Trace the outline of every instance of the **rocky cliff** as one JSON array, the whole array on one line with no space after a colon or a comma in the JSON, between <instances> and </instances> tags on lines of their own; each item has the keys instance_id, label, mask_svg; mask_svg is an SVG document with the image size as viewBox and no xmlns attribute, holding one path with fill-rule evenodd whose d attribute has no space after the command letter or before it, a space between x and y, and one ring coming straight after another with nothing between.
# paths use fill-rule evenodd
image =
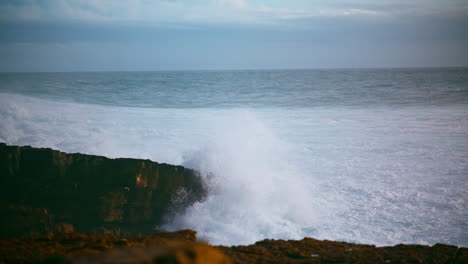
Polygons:
<instances>
[{"instance_id":1,"label":"rocky cliff","mask_svg":"<svg viewBox=\"0 0 468 264\"><path fill-rule=\"evenodd\" d=\"M149 234L169 216L169 212L182 210L190 204L204 197L205 191L200 177L192 170L181 167L145 160L121 158L114 159L98 156L79 154L69 154L45 148L10 146L0 143L0 218L0 237L8 237L50 235L55 232L76 231L93 234L130 235Z\"/></svg>"}]
</instances>

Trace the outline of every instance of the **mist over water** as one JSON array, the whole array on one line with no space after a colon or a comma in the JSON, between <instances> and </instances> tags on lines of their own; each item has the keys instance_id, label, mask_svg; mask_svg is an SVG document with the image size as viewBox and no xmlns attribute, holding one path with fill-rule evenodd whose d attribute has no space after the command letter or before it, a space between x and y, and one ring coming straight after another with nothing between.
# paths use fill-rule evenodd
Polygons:
<instances>
[{"instance_id":1,"label":"mist over water","mask_svg":"<svg viewBox=\"0 0 468 264\"><path fill-rule=\"evenodd\" d=\"M181 212L160 228L171 230L190 228L197 230L200 238L215 244L247 244L266 238L300 239L305 236L381 245L408 243L468 245L468 101L468 71L464 69L422 70L310 71L184 72L176 73L140 73L4 74L0 76L0 141L13 144L53 148L68 152L78 152L116 157L148 158L156 161L177 164L197 169L204 178L209 191L208 198Z\"/></svg>"},{"instance_id":2,"label":"mist over water","mask_svg":"<svg viewBox=\"0 0 468 264\"><path fill-rule=\"evenodd\" d=\"M164 227L173 230L188 227L201 231L200 238L218 244L230 244L251 243L266 237L289 238L300 238L307 234L303 229L314 224L314 219L321 213L317 210L317 203L319 199L314 199L313 179L305 179L303 173L291 154L295 152L294 147L280 139L253 114L247 111L242 111L238 113L229 113L228 119L216 120L213 129L213 133L207 145L200 150L190 155L183 165L197 169L205 176L207 185L210 191L209 196L205 201L196 204Z\"/></svg>"}]
</instances>

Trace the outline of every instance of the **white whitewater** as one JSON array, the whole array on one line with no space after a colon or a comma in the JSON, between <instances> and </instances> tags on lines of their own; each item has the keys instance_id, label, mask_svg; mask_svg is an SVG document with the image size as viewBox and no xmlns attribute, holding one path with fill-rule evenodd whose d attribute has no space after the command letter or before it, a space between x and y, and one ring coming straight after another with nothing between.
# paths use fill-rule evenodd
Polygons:
<instances>
[{"instance_id":1,"label":"white whitewater","mask_svg":"<svg viewBox=\"0 0 468 264\"><path fill-rule=\"evenodd\" d=\"M266 238L298 239L307 236L319 238L385 245L400 243L445 243L467 246L468 214L467 205L468 187L465 175L468 168L468 121L465 108L458 106L392 109L387 107L375 108L371 110L346 108L268 109L252 109L242 108L220 109L210 108L188 109L115 107L52 101L14 94L0 93L0 140L9 144L30 145L38 147L49 147L68 152L78 152L116 157L148 158L156 161L182 165L198 169L205 178L211 194L206 200L195 204L163 227L169 230L191 228L198 231L200 237L214 244L247 244Z\"/></svg>"}]
</instances>

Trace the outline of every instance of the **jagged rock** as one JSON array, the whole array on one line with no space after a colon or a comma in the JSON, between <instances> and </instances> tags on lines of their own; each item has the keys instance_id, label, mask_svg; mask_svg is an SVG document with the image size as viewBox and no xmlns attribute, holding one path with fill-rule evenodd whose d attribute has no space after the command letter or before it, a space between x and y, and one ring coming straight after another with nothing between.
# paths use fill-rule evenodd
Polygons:
<instances>
[{"instance_id":1,"label":"jagged rock","mask_svg":"<svg viewBox=\"0 0 468 264\"><path fill-rule=\"evenodd\" d=\"M355 263L364 264L415 263L447 264L458 263L456 264L467 263L468 258L466 257L467 248L460 248L453 246L438 244L433 246L415 245L398 245L390 247L376 247L372 245L358 244L330 241L325 240L323 241L310 238L305 238L301 240L264 240L248 246L218 247L224 254L233 258L235 263L273 263L277 264L286 263Z\"/></svg>"},{"instance_id":2,"label":"jagged rock","mask_svg":"<svg viewBox=\"0 0 468 264\"><path fill-rule=\"evenodd\" d=\"M122 158L114 159L98 156L79 154L67 154L53 149L12 146L0 143L0 210L1 216L0 237L7 237L49 235L57 229L55 226L60 223L67 223L73 225L73 229L79 232L121 235L134 235L151 233L157 225L159 225L172 209L171 202L178 193L184 193L184 200L177 199L177 208L182 209L205 196L205 191L201 180L195 171L181 167L145 160Z\"/></svg>"},{"instance_id":3,"label":"jagged rock","mask_svg":"<svg viewBox=\"0 0 468 264\"><path fill-rule=\"evenodd\" d=\"M196 241L196 232L191 230L185 230L177 232L159 232L140 237L127 237L96 235L90 235L78 233L61 233L48 237L0 239L0 263L150 263L236 263L240 264L249 263L276 263L280 264L293 263L340 263L383 264L394 263L447 264L457 264L468 263L468 249L439 244L432 246L410 245L398 245L391 247L376 247L371 245L355 244L342 242L324 241L308 238L301 240L266 240L258 242L253 245L228 247L220 246L215 247Z\"/></svg>"}]
</instances>

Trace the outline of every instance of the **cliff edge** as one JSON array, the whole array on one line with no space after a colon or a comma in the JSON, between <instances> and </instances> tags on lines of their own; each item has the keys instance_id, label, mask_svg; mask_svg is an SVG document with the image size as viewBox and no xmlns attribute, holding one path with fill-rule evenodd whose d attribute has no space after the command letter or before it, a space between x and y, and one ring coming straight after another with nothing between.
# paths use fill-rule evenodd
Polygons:
<instances>
[{"instance_id":1,"label":"cliff edge","mask_svg":"<svg viewBox=\"0 0 468 264\"><path fill-rule=\"evenodd\" d=\"M0 239L0 263L17 263L98 264L124 263L129 264L138 263L205 264L252 264L256 263L269 264L326 264L410 264L414 263L425 264L463 264L468 263L468 249L439 244L433 246L411 245L398 245L390 247L377 247L369 245L347 243L305 238L301 240L263 240L252 245L227 247L221 246L215 247L205 243L197 241L196 232L191 230L184 230L177 232L160 232L138 237L126 237L82 234L78 233L58 233L48 237Z\"/></svg>"},{"instance_id":2,"label":"cliff edge","mask_svg":"<svg viewBox=\"0 0 468 264\"><path fill-rule=\"evenodd\" d=\"M195 171L179 166L168 165L146 160L122 158L112 159L100 156L78 154L69 154L47 148L39 148L12 146L0 142L0 215L0 238L50 235L55 232L74 231L92 234L115 235L136 235L153 233L154 229L175 211L182 210L193 202L203 199L206 193L201 179Z\"/></svg>"}]
</instances>

